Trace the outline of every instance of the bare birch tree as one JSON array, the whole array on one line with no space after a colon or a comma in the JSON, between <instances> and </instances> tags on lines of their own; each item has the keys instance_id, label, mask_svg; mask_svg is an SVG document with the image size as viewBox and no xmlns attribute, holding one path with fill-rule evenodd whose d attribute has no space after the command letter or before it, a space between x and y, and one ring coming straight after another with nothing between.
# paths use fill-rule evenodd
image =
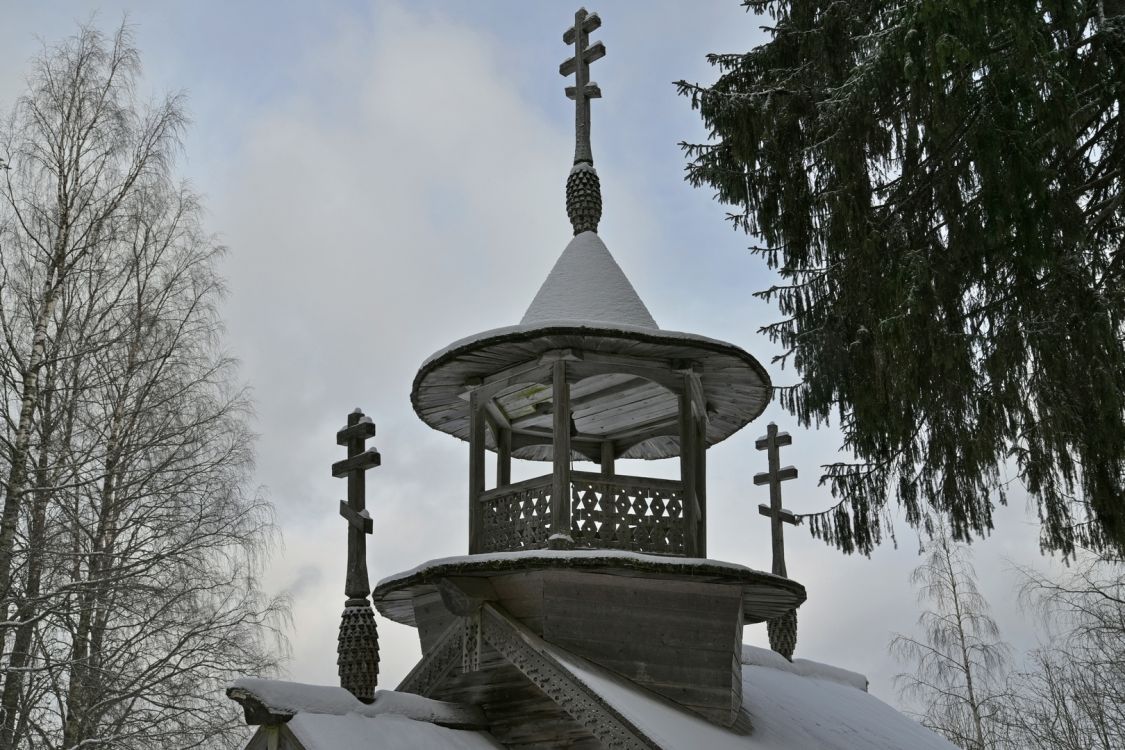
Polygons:
<instances>
[{"instance_id":1,"label":"bare birch tree","mask_svg":"<svg viewBox=\"0 0 1125 750\"><path fill-rule=\"evenodd\" d=\"M1009 660L1008 647L1001 641L996 623L990 616L988 605L976 586L976 575L967 545L953 542L945 529L941 526L925 551L924 561L911 573L911 582L918 588L918 600L925 608L919 618L920 636L896 635L891 642L891 653L913 667L912 671L898 675L897 681L902 694L924 708L916 716L924 725L940 733L965 750L989 750L1003 746L1002 715L1004 691L1004 672Z\"/></svg>"},{"instance_id":2,"label":"bare birch tree","mask_svg":"<svg viewBox=\"0 0 1125 750\"><path fill-rule=\"evenodd\" d=\"M1012 675L1010 722L1012 726L1012 746L1032 750L1114 750L1125 747L1125 564L1118 558L1081 555L1073 571L1059 580L1025 568L1024 596L1032 611L1041 615L1047 628L1047 642L1032 654L1027 667Z\"/></svg>"},{"instance_id":3,"label":"bare birch tree","mask_svg":"<svg viewBox=\"0 0 1125 750\"><path fill-rule=\"evenodd\" d=\"M219 339L221 282L215 265L223 250L203 229L198 198L171 180L172 156L186 118L177 96L142 108L135 92L140 60L124 26L110 39L85 26L74 37L42 54L0 142L0 158L6 163L0 200L0 299L5 429L0 466L6 479L0 516L0 645L4 645L0 748L179 748L234 745L242 733L219 688L237 672L267 673L276 666L285 604L262 595L254 573L272 540L270 506L252 489L253 437L248 427L250 405Z\"/></svg>"}]
</instances>

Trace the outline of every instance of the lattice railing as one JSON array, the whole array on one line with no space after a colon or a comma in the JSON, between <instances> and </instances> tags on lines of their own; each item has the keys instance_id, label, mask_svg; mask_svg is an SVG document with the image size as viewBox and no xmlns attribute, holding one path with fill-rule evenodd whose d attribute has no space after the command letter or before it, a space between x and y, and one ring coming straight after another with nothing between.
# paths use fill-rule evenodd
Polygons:
<instances>
[{"instance_id":1,"label":"lattice railing","mask_svg":"<svg viewBox=\"0 0 1125 750\"><path fill-rule=\"evenodd\" d=\"M571 535L577 548L618 549L677 555L686 555L683 485L678 481L626 476L608 477L588 472L571 472ZM552 477L548 475L486 492L481 495L481 552L508 551L546 548L551 531L550 505L552 492Z\"/></svg>"},{"instance_id":2,"label":"lattice railing","mask_svg":"<svg viewBox=\"0 0 1125 750\"><path fill-rule=\"evenodd\" d=\"M685 530L683 488L681 483L676 481L626 476L605 477L598 474L572 471L572 535L576 547L606 548L679 555L685 554Z\"/></svg>"},{"instance_id":3,"label":"lattice railing","mask_svg":"<svg viewBox=\"0 0 1125 750\"><path fill-rule=\"evenodd\" d=\"M489 491L481 494L482 516L481 552L488 552L546 548L550 530L550 506L553 478L547 475Z\"/></svg>"}]
</instances>

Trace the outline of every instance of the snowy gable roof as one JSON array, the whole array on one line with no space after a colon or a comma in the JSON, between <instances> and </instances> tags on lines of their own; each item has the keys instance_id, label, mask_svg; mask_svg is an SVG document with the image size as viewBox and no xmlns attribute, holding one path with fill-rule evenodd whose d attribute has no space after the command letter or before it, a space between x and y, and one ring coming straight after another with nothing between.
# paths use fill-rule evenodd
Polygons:
<instances>
[{"instance_id":1,"label":"snowy gable roof","mask_svg":"<svg viewBox=\"0 0 1125 750\"><path fill-rule=\"evenodd\" d=\"M521 325L558 321L580 321L633 326L650 329L658 328L653 318L622 270L597 234L587 231L577 235L571 240L542 285L522 319Z\"/></svg>"},{"instance_id":2,"label":"snowy gable roof","mask_svg":"<svg viewBox=\"0 0 1125 750\"><path fill-rule=\"evenodd\" d=\"M749 721L748 726L720 727L647 691L601 667L557 647L550 647L556 659L614 710L663 750L899 750L958 750L952 744L866 692L866 679L861 675L818 663L799 659L790 664L778 654L744 644L742 657L743 707Z\"/></svg>"},{"instance_id":3,"label":"snowy gable roof","mask_svg":"<svg viewBox=\"0 0 1125 750\"><path fill-rule=\"evenodd\" d=\"M411 750L423 748L430 750L498 750L502 746L484 732L451 729L395 715L367 717L352 713L343 715L299 713L284 726L305 750Z\"/></svg>"},{"instance_id":4,"label":"snowy gable roof","mask_svg":"<svg viewBox=\"0 0 1125 750\"><path fill-rule=\"evenodd\" d=\"M243 706L248 723L265 725L251 741L247 750L271 747L266 735L275 731L285 739L280 747L301 750L396 750L410 748L431 748L435 750L493 750L500 747L483 729L487 724L483 713L478 707L458 705L394 691L378 690L372 704L364 704L343 688L242 677L228 689L227 694Z\"/></svg>"}]
</instances>

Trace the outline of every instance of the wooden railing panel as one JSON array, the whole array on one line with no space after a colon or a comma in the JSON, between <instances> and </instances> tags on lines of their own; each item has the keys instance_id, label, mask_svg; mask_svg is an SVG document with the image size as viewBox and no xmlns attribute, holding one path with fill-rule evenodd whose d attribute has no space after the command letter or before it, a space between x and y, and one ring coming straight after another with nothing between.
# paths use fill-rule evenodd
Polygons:
<instances>
[{"instance_id":1,"label":"wooden railing panel","mask_svg":"<svg viewBox=\"0 0 1125 750\"><path fill-rule=\"evenodd\" d=\"M482 517L482 537L481 552L511 551L546 548L551 531L551 502L553 477L548 475L484 493L480 498Z\"/></svg>"},{"instance_id":2,"label":"wooden railing panel","mask_svg":"<svg viewBox=\"0 0 1125 750\"><path fill-rule=\"evenodd\" d=\"M577 548L616 549L682 556L688 554L685 496L682 483L672 480L617 475L609 477L587 472L572 472L570 486L571 535ZM511 551L545 548L552 532L551 503L554 476L543 476L481 493L479 498L482 529L480 552Z\"/></svg>"},{"instance_id":3,"label":"wooden railing panel","mask_svg":"<svg viewBox=\"0 0 1125 750\"><path fill-rule=\"evenodd\" d=\"M595 474L575 472L572 476L571 489L573 507L572 532L576 547L619 549L662 554L685 555L684 495L682 483L665 480L623 476L605 477Z\"/></svg>"}]
</instances>

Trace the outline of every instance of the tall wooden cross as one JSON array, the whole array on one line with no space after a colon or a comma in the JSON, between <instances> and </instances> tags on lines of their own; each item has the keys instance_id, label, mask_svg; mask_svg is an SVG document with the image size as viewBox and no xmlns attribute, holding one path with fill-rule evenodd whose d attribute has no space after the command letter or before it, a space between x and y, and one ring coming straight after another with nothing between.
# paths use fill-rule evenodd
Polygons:
<instances>
[{"instance_id":1,"label":"tall wooden cross","mask_svg":"<svg viewBox=\"0 0 1125 750\"><path fill-rule=\"evenodd\" d=\"M590 80L589 65L606 54L605 46L599 41L590 46L589 34L601 26L601 18L595 13L589 15L584 7L575 12L575 23L563 35L564 43L575 46L575 54L560 65L560 74L566 76L575 73L575 85L566 87L566 95L575 101L576 143L574 163L593 163L590 139L590 100L601 97L601 91L597 84Z\"/></svg>"},{"instance_id":2,"label":"tall wooden cross","mask_svg":"<svg viewBox=\"0 0 1125 750\"><path fill-rule=\"evenodd\" d=\"M347 599L342 616L338 640L338 669L341 685L362 701L369 702L373 700L378 677L378 636L372 608L367 598L370 591L366 559L366 535L372 533L372 519L365 507L365 471L380 465L381 457L376 448L365 448L365 441L376 434L375 424L358 408L348 415L346 426L337 432L337 444L347 448L347 458L332 464L332 475L338 478L347 477L349 500L340 502L339 513L348 521L348 553L345 592Z\"/></svg>"},{"instance_id":3,"label":"tall wooden cross","mask_svg":"<svg viewBox=\"0 0 1125 750\"><path fill-rule=\"evenodd\" d=\"M773 560L772 571L775 575L787 577L784 553L783 523L798 524L799 520L793 513L783 508L781 502L781 481L797 478L798 472L794 466L780 467L779 447L792 444L792 437L787 433L779 433L776 424L771 422L768 426L766 435L758 439L755 444L756 449L767 451L769 472L755 474L753 481L755 485L770 484L770 505L760 504L759 509L760 514L771 518L771 535Z\"/></svg>"},{"instance_id":4,"label":"tall wooden cross","mask_svg":"<svg viewBox=\"0 0 1125 750\"><path fill-rule=\"evenodd\" d=\"M753 481L755 485L769 484L770 490L770 505L759 504L759 513L771 518L772 562L772 573L787 578L784 550L783 523L797 524L801 521L796 515L781 506L781 482L798 477L797 469L792 466L780 467L779 448L793 443L789 433L779 433L776 424L771 422L767 428L767 434L756 441L755 448L767 451L769 471L755 475ZM795 609L767 623L767 629L771 648L791 661L795 647L797 622Z\"/></svg>"}]
</instances>

